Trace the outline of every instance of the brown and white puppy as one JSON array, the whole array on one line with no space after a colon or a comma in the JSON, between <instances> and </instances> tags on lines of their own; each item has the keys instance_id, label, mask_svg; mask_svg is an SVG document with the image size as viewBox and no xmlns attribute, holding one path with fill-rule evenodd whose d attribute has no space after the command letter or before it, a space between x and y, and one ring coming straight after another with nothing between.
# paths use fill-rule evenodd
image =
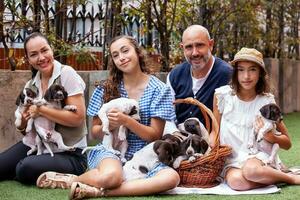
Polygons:
<instances>
[{"instance_id":1,"label":"brown and white puppy","mask_svg":"<svg viewBox=\"0 0 300 200\"><path fill-rule=\"evenodd\" d=\"M181 150L180 145L183 140L178 134L167 134L162 136L161 140L158 140L154 142L154 146L153 147L154 151L157 155L158 156L158 160L166 165L171 166L172 168L174 160L179 156L180 150Z\"/></svg>"},{"instance_id":2,"label":"brown and white puppy","mask_svg":"<svg viewBox=\"0 0 300 200\"><path fill-rule=\"evenodd\" d=\"M280 150L279 144L276 143L272 144L265 140L264 139L264 135L268 132L272 130L272 132L276 135L281 135L281 133L277 131L276 130L276 123L280 122L283 118L283 117L282 113L280 109L276 104L272 103L271 104L267 104L262 107L259 111L258 117L259 116L261 116L263 120L264 126L262 127L257 131L253 130L253 134L251 134L249 140L248 147L250 150L250 154L255 154L260 150L269 154L270 156L268 159L263 161L264 163L273 167L277 169L281 168L280 162L278 154L279 148Z\"/></svg>"},{"instance_id":3,"label":"brown and white puppy","mask_svg":"<svg viewBox=\"0 0 300 200\"><path fill-rule=\"evenodd\" d=\"M32 104L34 100L37 96L37 93L32 90L33 89L28 88L24 88L20 93L16 101L16 105L18 106L15 112L15 125L16 127L20 127L21 125L22 114L24 111L26 106L28 106ZM25 133L27 134L23 137L22 142L27 146L31 148L27 153L27 155L29 155L36 151L36 144L35 140L36 134L35 132L31 132L29 133ZM30 124L32 123L32 119L30 119L28 123Z\"/></svg>"},{"instance_id":4,"label":"brown and white puppy","mask_svg":"<svg viewBox=\"0 0 300 200\"><path fill-rule=\"evenodd\" d=\"M74 147L66 146L63 141L61 134L55 130L55 122L52 121L43 116L39 116L33 119L33 123L35 130L32 128L32 124L27 124L26 132L32 132L36 131L37 137L36 135L35 140L37 147L37 155L48 152L53 156L54 156L52 148L56 148L59 150L69 151L74 150ZM77 110L77 107L73 105L69 105L65 106L65 99L69 96L62 85L52 84L45 93L43 100L36 100L32 103L38 106L45 105L52 108L61 109L65 109L74 112Z\"/></svg>"},{"instance_id":5,"label":"brown and white puppy","mask_svg":"<svg viewBox=\"0 0 300 200\"><path fill-rule=\"evenodd\" d=\"M113 152L117 155L121 157L120 158L123 163L126 162L125 155L126 152L128 147L128 143L126 139L127 133L127 129L126 127L122 125L118 128L115 129L111 131L109 129L109 121L107 116L108 112L112 109L117 109L122 112L130 116L134 119L136 120L140 120L139 111L139 103L135 100L121 97L112 100L104 104L103 105L100 109L98 113L98 117L99 117L102 123L102 130L104 134L103 138L102 143L107 149ZM88 150L90 150L94 148L92 147L87 147L81 152L83 153Z\"/></svg>"},{"instance_id":6,"label":"brown and white puppy","mask_svg":"<svg viewBox=\"0 0 300 200\"><path fill-rule=\"evenodd\" d=\"M201 136L195 134L191 134L180 144L181 150L179 156L176 158L173 164L173 168L178 168L183 160L189 160L189 162L193 162L197 159L196 158L201 156L206 155L210 152L210 148L209 145L206 140L201 137Z\"/></svg>"},{"instance_id":7,"label":"brown and white puppy","mask_svg":"<svg viewBox=\"0 0 300 200\"><path fill-rule=\"evenodd\" d=\"M202 122L197 118L193 117L194 118L189 118L187 119L182 123L178 125L178 130L179 128L180 132L187 134L185 135L195 134L201 136L209 145L209 134Z\"/></svg>"}]
</instances>

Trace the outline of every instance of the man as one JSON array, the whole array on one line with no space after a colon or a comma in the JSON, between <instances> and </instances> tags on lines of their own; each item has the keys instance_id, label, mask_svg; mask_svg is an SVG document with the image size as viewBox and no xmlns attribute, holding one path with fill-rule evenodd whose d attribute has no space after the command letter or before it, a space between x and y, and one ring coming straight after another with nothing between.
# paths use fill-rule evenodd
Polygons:
<instances>
[{"instance_id":1,"label":"man","mask_svg":"<svg viewBox=\"0 0 300 200\"><path fill-rule=\"evenodd\" d=\"M219 58L213 56L212 53L214 41L210 37L208 30L204 27L200 25L191 25L183 32L181 46L183 50L186 61L176 66L169 74L167 78L167 83L171 88L175 99L180 99L190 97L194 97L212 110L213 106L213 97L215 89L228 83L230 79L232 70L231 66L227 63ZM203 118L200 110L197 106L188 104L176 104L176 115L178 124L184 122L185 119L192 117L198 117L203 123ZM168 121L167 126L165 133L170 131L166 130L168 127L172 127Z\"/></svg>"}]
</instances>

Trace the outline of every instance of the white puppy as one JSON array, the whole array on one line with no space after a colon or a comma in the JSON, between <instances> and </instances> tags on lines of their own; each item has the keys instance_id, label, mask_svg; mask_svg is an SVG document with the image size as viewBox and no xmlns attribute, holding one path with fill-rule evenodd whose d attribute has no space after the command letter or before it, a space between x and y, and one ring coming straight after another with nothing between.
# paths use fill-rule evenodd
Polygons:
<instances>
[{"instance_id":1,"label":"white puppy","mask_svg":"<svg viewBox=\"0 0 300 200\"><path fill-rule=\"evenodd\" d=\"M120 97L121 98L114 99L104 104L103 105L100 109L98 113L98 117L99 117L102 123L102 130L104 134L102 144L109 150L113 152L117 155L119 155L122 162L126 162L125 155L126 152L128 147L128 143L126 139L127 133L127 129L126 127L122 125L118 128L113 130L111 134L109 127L109 121L107 116L108 112L112 109L116 109L130 116L136 120L140 120L139 111L139 105L137 101L133 99L131 99ZM87 150L93 149L93 147L88 147L83 150L83 153Z\"/></svg>"},{"instance_id":2,"label":"white puppy","mask_svg":"<svg viewBox=\"0 0 300 200\"><path fill-rule=\"evenodd\" d=\"M261 116L262 120L263 118L264 126L257 130L255 130L255 123L254 126L253 134L251 134L249 140L248 147L250 150L250 154L254 154L258 153L258 149L269 154L270 156L268 159L263 161L264 163L273 167L277 169L281 168L280 164L280 160L278 154L279 148L280 150L279 144L276 143L272 144L265 140L264 139L264 135L268 132L272 130L272 132L276 135L281 135L281 133L277 131L276 130L276 122L279 122L283 119L282 114L279 107L275 104L267 104L260 109L258 114L257 115L257 116Z\"/></svg>"},{"instance_id":3,"label":"white puppy","mask_svg":"<svg viewBox=\"0 0 300 200\"><path fill-rule=\"evenodd\" d=\"M133 155L132 159L125 163L123 167L123 176L124 180L128 181L131 180L145 178L148 172L150 171L160 163L159 159L158 161L158 156L155 152L153 148L154 144L154 142L152 142L144 147L138 151Z\"/></svg>"},{"instance_id":4,"label":"white puppy","mask_svg":"<svg viewBox=\"0 0 300 200\"><path fill-rule=\"evenodd\" d=\"M20 93L16 101L16 105L18 106L15 112L15 116L16 120L15 121L15 125L16 127L20 127L21 126L22 114L24 112L25 108L27 105L31 105L36 97L37 97L37 93L32 90L29 88L24 88ZM36 133L32 131L33 132L26 133L22 140L23 143L31 148L27 153L27 155L29 155L33 153L33 152L37 150L36 141L35 143ZM28 123L31 124L33 121L31 118Z\"/></svg>"}]
</instances>

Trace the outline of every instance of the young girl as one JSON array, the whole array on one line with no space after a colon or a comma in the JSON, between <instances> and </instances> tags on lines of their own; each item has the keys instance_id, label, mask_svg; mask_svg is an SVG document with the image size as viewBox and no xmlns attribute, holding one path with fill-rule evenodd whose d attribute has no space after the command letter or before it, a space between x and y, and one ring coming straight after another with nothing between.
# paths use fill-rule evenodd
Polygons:
<instances>
[{"instance_id":1,"label":"young girl","mask_svg":"<svg viewBox=\"0 0 300 200\"><path fill-rule=\"evenodd\" d=\"M127 160L131 158L136 151L140 149L148 143L158 139L162 136L165 120L173 120L175 116L170 89L163 83L155 77L147 74L147 70L144 59L144 56L135 39L129 36L121 36L112 40L109 49L112 60L112 64L108 81L102 86L97 87L91 98L88 109L88 115L93 117L93 124L91 133L96 137L101 138L103 137L101 122L97 115L102 104L113 98L120 97L125 97L139 100L141 123L115 109L111 110L108 115L110 122L110 130L123 125L131 131L127 137L129 145L126 155ZM152 194L168 190L177 186L179 182L179 177L176 171L161 164L156 168L148 173L146 179L140 179L127 182L123 182L122 165L118 157L106 149L102 144L98 144L98 148L90 152L88 158L89 171L79 176L50 172L42 174L36 185L46 188L53 187L67 188L71 187L70 196L71 199L78 199L90 197L145 195Z\"/></svg>"},{"instance_id":2,"label":"young girl","mask_svg":"<svg viewBox=\"0 0 300 200\"><path fill-rule=\"evenodd\" d=\"M274 96L270 93L270 89L268 77L263 60L262 54L255 49L242 48L235 56L231 63L234 69L230 86L224 86L216 89L214 101L214 114L220 125L220 140L221 144L225 144L232 147L232 155L227 159L223 173L225 179L227 183L232 189L239 190L247 190L277 183L284 182L290 184L300 184L300 175L288 174L265 165L262 161L270 156L262 151L255 155L251 155L250 151L247 146L250 134L253 134L253 124L261 128L262 119L256 119L255 113L264 105L270 103L275 103ZM283 122L277 124L277 130L283 134L277 136L270 132L266 134L265 139L272 143L278 143L282 149L290 149L291 143L287 129Z\"/></svg>"}]
</instances>

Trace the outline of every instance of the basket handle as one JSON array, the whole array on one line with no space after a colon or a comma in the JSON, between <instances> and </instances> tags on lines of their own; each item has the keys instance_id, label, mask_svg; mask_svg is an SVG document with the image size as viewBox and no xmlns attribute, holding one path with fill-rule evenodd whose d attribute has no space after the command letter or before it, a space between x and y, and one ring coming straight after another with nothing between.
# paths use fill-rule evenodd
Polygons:
<instances>
[{"instance_id":1,"label":"basket handle","mask_svg":"<svg viewBox=\"0 0 300 200\"><path fill-rule=\"evenodd\" d=\"M216 159L218 158L219 142L220 138L219 133L219 125L215 117L210 109L206 107L203 103L199 102L197 99L190 97L183 99L176 99L174 102L174 104L183 103L196 105L201 111L204 117L205 121L205 125L209 133L210 133L213 131L214 131L216 135L215 140L215 145L212 151L215 150L217 151L215 158ZM210 121L208 117L208 116L210 117L212 124L212 129L210 132Z\"/></svg>"}]
</instances>

